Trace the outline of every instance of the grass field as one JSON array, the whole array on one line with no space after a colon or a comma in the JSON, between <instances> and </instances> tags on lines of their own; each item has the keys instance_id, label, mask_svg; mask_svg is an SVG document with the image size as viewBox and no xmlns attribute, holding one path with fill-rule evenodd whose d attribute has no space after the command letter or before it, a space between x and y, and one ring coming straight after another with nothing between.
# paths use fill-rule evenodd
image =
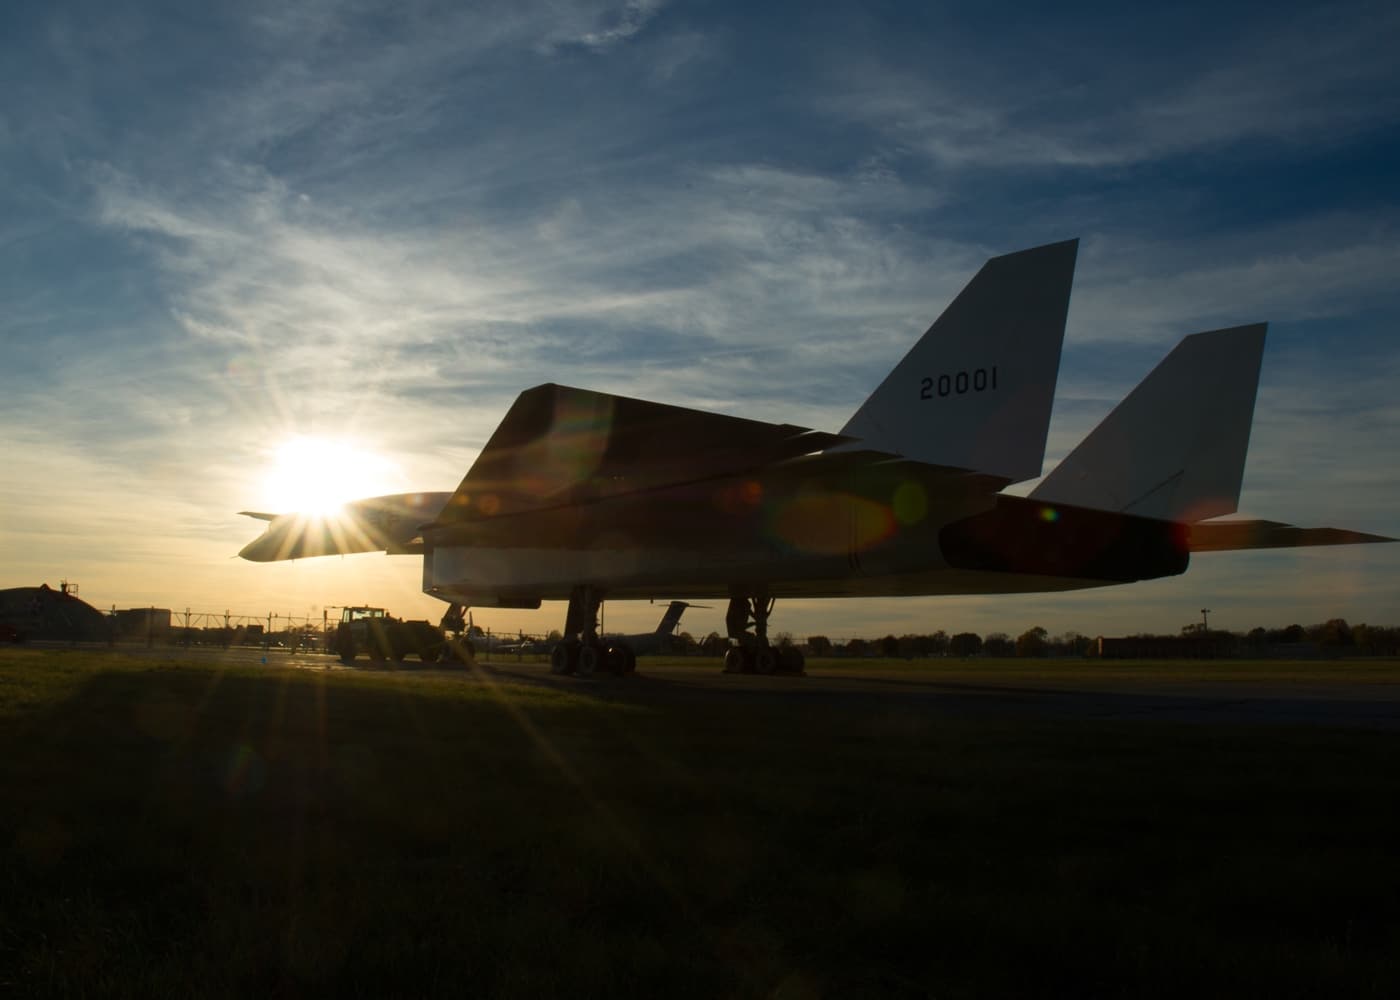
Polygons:
<instances>
[{"instance_id":1,"label":"grass field","mask_svg":"<svg viewBox=\"0 0 1400 1000\"><path fill-rule=\"evenodd\" d=\"M668 995L673 996L1400 996L1400 762L1395 733L1304 728L939 718L909 708L766 699L655 703L440 674L243 668L75 651L0 652L0 992L11 995L180 996ZM1392 684L1400 665L1390 664L1114 665L1124 678ZM936 668L838 663L793 684L821 683L823 671L946 669L950 678L1004 676L1075 683L1092 664L939 664Z\"/></svg>"}]
</instances>

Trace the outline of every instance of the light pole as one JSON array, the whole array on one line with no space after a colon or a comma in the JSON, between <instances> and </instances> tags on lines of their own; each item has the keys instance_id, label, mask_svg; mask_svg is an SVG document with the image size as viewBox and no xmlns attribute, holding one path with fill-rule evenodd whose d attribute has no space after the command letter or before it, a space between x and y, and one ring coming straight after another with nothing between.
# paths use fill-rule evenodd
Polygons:
<instances>
[{"instance_id":1,"label":"light pole","mask_svg":"<svg viewBox=\"0 0 1400 1000\"><path fill-rule=\"evenodd\" d=\"M1203 633L1208 631L1208 615L1211 609L1203 608L1201 609L1202 619L1202 631Z\"/></svg>"}]
</instances>

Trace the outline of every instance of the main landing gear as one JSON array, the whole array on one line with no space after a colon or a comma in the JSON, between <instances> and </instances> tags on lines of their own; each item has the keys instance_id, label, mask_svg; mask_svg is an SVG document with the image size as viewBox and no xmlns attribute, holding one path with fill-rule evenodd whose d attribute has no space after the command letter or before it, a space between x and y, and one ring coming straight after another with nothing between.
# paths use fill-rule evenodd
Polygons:
<instances>
[{"instance_id":1,"label":"main landing gear","mask_svg":"<svg viewBox=\"0 0 1400 1000\"><path fill-rule=\"evenodd\" d=\"M468 630L467 621L465 617L466 606L453 603L440 621L439 628L445 636L439 658L443 662L470 665L475 662L475 650L474 645L467 636Z\"/></svg>"},{"instance_id":2,"label":"main landing gear","mask_svg":"<svg viewBox=\"0 0 1400 1000\"><path fill-rule=\"evenodd\" d=\"M767 636L767 623L775 603L763 590L750 595L731 597L726 615L726 623L730 646L724 657L724 672L729 673L755 673L769 675L777 673L805 675L805 659L801 651L793 646L771 646Z\"/></svg>"},{"instance_id":3,"label":"main landing gear","mask_svg":"<svg viewBox=\"0 0 1400 1000\"><path fill-rule=\"evenodd\" d=\"M563 640L551 651L551 671L556 674L572 674L582 677L591 677L600 669L622 676L636 673L636 656L630 647L619 641L605 641L598 634L598 611L602 598L601 590L592 587L580 586L573 588L569 599Z\"/></svg>"}]
</instances>

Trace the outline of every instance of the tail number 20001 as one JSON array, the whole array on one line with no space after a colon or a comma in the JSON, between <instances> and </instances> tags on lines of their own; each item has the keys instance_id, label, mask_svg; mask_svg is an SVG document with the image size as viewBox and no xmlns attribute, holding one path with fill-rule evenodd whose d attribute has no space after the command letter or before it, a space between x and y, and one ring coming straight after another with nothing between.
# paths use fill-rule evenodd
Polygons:
<instances>
[{"instance_id":1,"label":"tail number 20001","mask_svg":"<svg viewBox=\"0 0 1400 1000\"><path fill-rule=\"evenodd\" d=\"M930 400L935 398L997 390L997 366L992 367L923 377L920 383L920 400Z\"/></svg>"}]
</instances>

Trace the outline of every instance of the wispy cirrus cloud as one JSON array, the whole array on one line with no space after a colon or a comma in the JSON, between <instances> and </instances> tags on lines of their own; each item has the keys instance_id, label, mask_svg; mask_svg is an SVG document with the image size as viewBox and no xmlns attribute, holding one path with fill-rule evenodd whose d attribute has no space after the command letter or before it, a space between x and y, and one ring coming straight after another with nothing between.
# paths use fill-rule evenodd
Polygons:
<instances>
[{"instance_id":1,"label":"wispy cirrus cloud","mask_svg":"<svg viewBox=\"0 0 1400 1000\"><path fill-rule=\"evenodd\" d=\"M1082 23L1054 16L1035 20L1018 57L984 61L962 43L963 30L956 22L944 26L940 42L917 52L920 64L896 66L844 62L846 92L828 103L832 113L876 128L901 147L947 167L1005 169L1057 167L1088 170L1127 166L1219 147L1258 141L1313 148L1396 122L1400 100L1393 86L1392 40L1400 26L1400 15L1387 5L1361 4L1342 9L1291 9L1265 21L1219 12L1215 32L1200 35L1189 45L1173 43L1171 14L1161 17L1164 36L1097 26L1086 30Z\"/></svg>"},{"instance_id":2,"label":"wispy cirrus cloud","mask_svg":"<svg viewBox=\"0 0 1400 1000\"><path fill-rule=\"evenodd\" d=\"M1071 340L1081 343L1134 341L1256 321L1291 322L1349 315L1400 299L1393 277L1400 269L1400 233L1361 219L1317 219L1282 229L1271 227L1254 231L1246 242L1237 235L1219 246L1196 239L1145 244L1111 235L1088 242L1084 256L1092 277L1076 286Z\"/></svg>"},{"instance_id":3,"label":"wispy cirrus cloud","mask_svg":"<svg viewBox=\"0 0 1400 1000\"><path fill-rule=\"evenodd\" d=\"M227 563L250 530L229 512L255 505L263 466L282 435L340 434L394 457L401 488L452 488L519 389L549 380L824 429L837 428L987 256L1054 239L1084 236L1050 452L1058 458L1186 332L1260 318L1273 321L1245 496L1256 514L1386 529L1384 465L1363 457L1363 441L1390 448L1396 212L1351 146L1394 123L1394 72L1383 42L1397 15L1365 4L1327 15L1286 4L1263 17L1226 11L1208 35L1170 9L1144 14L1153 31L1026 7L986 35L974 10L810 11L801 19L653 3L372 4L251 4L160 20L133 9L54 10L19 18L0 46L0 84L16 97L0 120L0 274L9 367L0 373L0 413L29 489L8 496L36 538L105 534L133 510L131 558L173 568L181 545L199 581L281 599L353 588L361 600L388 574L396 607L415 606L414 568L389 569L382 558L266 568ZM1054 629L1088 606L1117 622L1231 577L1214 568L1182 586L1031 600L1016 607ZM934 602L850 606L851 631L904 630ZM985 628L1006 611L973 600L949 602L933 625ZM792 630L826 630L830 606L792 607ZM1336 153L1324 180L1290 187L1320 149ZM67 485L103 483L100 508ZM94 567L96 557L64 542L63 558ZM1327 482L1289 477L1295 460ZM1279 198L1248 198L1273 183Z\"/></svg>"},{"instance_id":4,"label":"wispy cirrus cloud","mask_svg":"<svg viewBox=\"0 0 1400 1000\"><path fill-rule=\"evenodd\" d=\"M547 51L570 46L579 46L595 52L601 52L627 41L637 35L665 6L664 0L626 0L620 3L605 3L562 10L561 23L539 44Z\"/></svg>"}]
</instances>

